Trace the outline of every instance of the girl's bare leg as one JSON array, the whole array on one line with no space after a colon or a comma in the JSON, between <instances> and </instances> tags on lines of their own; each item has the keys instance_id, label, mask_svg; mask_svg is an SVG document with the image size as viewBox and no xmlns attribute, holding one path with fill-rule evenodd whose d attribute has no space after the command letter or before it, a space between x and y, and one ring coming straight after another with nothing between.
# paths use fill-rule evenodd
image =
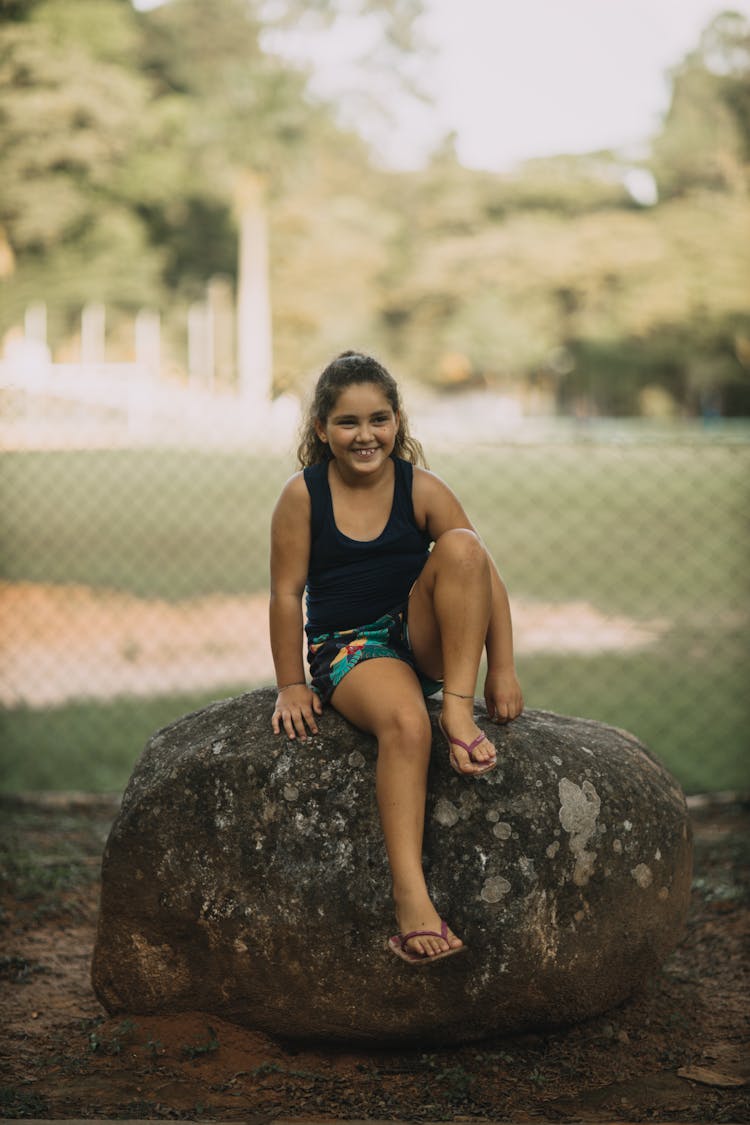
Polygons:
<instances>
[{"instance_id":1,"label":"girl's bare leg","mask_svg":"<svg viewBox=\"0 0 750 1125\"><path fill-rule=\"evenodd\" d=\"M376 788L379 811L393 883L393 894L398 927L401 934L424 929L440 932L440 916L430 899L422 868L422 853L427 779L432 737L431 726L417 677L408 665L396 659L381 658L364 661L347 673L332 695L332 705L356 726L375 735L378 745ZM412 938L406 946L410 952L430 955L461 946L462 942L449 929L447 941L437 937Z\"/></svg>"},{"instance_id":2,"label":"girl's bare leg","mask_svg":"<svg viewBox=\"0 0 750 1125\"><path fill-rule=\"evenodd\" d=\"M470 744L481 732L473 721L473 706L477 675L490 621L492 594L490 563L485 548L475 533L467 529L452 529L439 538L411 593L408 612L409 638L419 667L427 675L444 680L443 725L450 735ZM454 751L462 772L469 774L482 770L482 764L495 759L495 747L486 739L474 751L476 763L472 764L467 753L456 746Z\"/></svg>"}]
</instances>

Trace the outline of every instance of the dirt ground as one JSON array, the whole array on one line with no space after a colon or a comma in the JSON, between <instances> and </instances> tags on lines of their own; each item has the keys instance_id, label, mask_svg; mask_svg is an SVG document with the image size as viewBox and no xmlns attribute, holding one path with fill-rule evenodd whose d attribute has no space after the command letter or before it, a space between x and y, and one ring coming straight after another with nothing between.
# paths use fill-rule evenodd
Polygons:
<instances>
[{"instance_id":1,"label":"dirt ground","mask_svg":"<svg viewBox=\"0 0 750 1125\"><path fill-rule=\"evenodd\" d=\"M80 795L41 795L25 798L5 797L1 802L3 882L0 892L0 1063L0 1116L8 1118L149 1118L265 1122L278 1118L438 1121L614 1121L750 1122L750 963L750 802L734 798L691 802L697 844L692 908L680 946L645 990L605 1016L572 1028L493 1040L454 1050L365 1050L282 1043L197 1012L180 1016L107 1019L90 990L89 969L96 920L100 854L117 805L113 799Z\"/></svg>"},{"instance_id":2,"label":"dirt ground","mask_svg":"<svg viewBox=\"0 0 750 1125\"><path fill-rule=\"evenodd\" d=\"M268 634L268 600L265 594L238 596L214 595L173 602L76 584L0 583L0 618L4 626L0 642L0 706L48 707L74 699L162 694L273 680L273 665ZM520 653L579 653L639 651L656 643L670 625L666 620L639 621L625 616L605 615L584 601L549 603L516 598L513 605L515 649Z\"/></svg>"}]
</instances>

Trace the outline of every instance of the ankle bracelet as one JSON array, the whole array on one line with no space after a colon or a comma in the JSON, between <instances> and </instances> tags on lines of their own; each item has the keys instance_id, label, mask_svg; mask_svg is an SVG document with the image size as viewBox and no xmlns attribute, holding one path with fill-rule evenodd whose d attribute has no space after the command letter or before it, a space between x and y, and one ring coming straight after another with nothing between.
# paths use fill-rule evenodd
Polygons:
<instances>
[{"instance_id":1,"label":"ankle bracelet","mask_svg":"<svg viewBox=\"0 0 750 1125\"><path fill-rule=\"evenodd\" d=\"M451 695L459 698L466 699L473 699L475 698L473 694L464 694L456 692L443 688L443 695Z\"/></svg>"}]
</instances>

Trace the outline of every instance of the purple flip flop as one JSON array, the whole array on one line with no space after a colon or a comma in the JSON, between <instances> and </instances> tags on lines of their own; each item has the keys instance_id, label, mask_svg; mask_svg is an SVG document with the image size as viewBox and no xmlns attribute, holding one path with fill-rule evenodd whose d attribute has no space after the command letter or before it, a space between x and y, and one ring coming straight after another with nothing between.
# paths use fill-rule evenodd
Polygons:
<instances>
[{"instance_id":1,"label":"purple flip flop","mask_svg":"<svg viewBox=\"0 0 750 1125\"><path fill-rule=\"evenodd\" d=\"M466 751L472 763L477 764L473 752L483 741L487 740L487 736L482 731L471 743L467 743L462 740L449 736L443 725L442 716L438 716L438 725L449 746L450 754L450 763L455 772L463 776L475 776L486 773L495 768L496 760L486 763L472 774L468 774L461 770L452 748L455 745Z\"/></svg>"},{"instance_id":2,"label":"purple flip flop","mask_svg":"<svg viewBox=\"0 0 750 1125\"><path fill-rule=\"evenodd\" d=\"M411 953L405 948L406 944L411 938L419 936L428 936L439 937L447 941L448 927L446 922L441 919L441 928L440 932L429 930L419 930L410 932L406 934L396 934L388 940L388 947L396 956L410 964L428 964L447 957L464 952L466 948L464 945L431 955L415 953Z\"/></svg>"}]
</instances>

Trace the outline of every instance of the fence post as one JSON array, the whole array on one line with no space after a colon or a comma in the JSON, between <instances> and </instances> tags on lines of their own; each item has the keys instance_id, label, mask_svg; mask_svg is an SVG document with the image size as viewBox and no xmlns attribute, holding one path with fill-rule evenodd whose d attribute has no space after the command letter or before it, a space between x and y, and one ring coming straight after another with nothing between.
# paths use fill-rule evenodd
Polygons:
<instances>
[{"instance_id":1,"label":"fence post","mask_svg":"<svg viewBox=\"0 0 750 1125\"><path fill-rule=\"evenodd\" d=\"M81 364L86 365L94 365L103 363L105 355L105 309L103 305L98 303L90 303L83 308L81 320Z\"/></svg>"},{"instance_id":2,"label":"fence post","mask_svg":"<svg viewBox=\"0 0 750 1125\"><path fill-rule=\"evenodd\" d=\"M160 370L160 318L159 313L148 309L141 309L137 314L135 322L135 346L136 364L144 369L150 377L154 378L158 377Z\"/></svg>"},{"instance_id":3,"label":"fence post","mask_svg":"<svg viewBox=\"0 0 750 1125\"><path fill-rule=\"evenodd\" d=\"M224 277L216 276L210 280L207 289L206 301L211 316L213 353L212 360L212 369L219 387L226 388L235 385L234 326L234 313L232 288L230 282Z\"/></svg>"},{"instance_id":4,"label":"fence post","mask_svg":"<svg viewBox=\"0 0 750 1125\"><path fill-rule=\"evenodd\" d=\"M188 372L191 383L206 384L211 388L213 384L213 360L212 335L209 310L204 302L195 302L188 309L187 327L188 347Z\"/></svg>"},{"instance_id":5,"label":"fence post","mask_svg":"<svg viewBox=\"0 0 750 1125\"><path fill-rule=\"evenodd\" d=\"M46 346L47 340L47 311L45 302L34 302L26 308L24 319L24 336L26 340L31 340Z\"/></svg>"}]
</instances>

